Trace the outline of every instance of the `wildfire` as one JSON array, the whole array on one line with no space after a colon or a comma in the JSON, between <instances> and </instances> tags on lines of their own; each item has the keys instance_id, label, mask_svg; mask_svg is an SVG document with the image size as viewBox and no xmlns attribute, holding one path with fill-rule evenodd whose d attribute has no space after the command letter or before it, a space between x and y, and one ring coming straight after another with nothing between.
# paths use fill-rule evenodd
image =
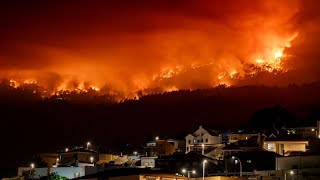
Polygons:
<instances>
[{"instance_id":1,"label":"wildfire","mask_svg":"<svg viewBox=\"0 0 320 180\"><path fill-rule=\"evenodd\" d=\"M19 85L17 81L10 79L9 82L11 87L17 88Z\"/></svg>"},{"instance_id":2,"label":"wildfire","mask_svg":"<svg viewBox=\"0 0 320 180\"><path fill-rule=\"evenodd\" d=\"M36 80L28 80L30 79L26 80L23 82L23 84L34 85L38 83Z\"/></svg>"},{"instance_id":3,"label":"wildfire","mask_svg":"<svg viewBox=\"0 0 320 180\"><path fill-rule=\"evenodd\" d=\"M99 88L95 86L91 86L90 89L94 91L100 91L100 88Z\"/></svg>"},{"instance_id":4,"label":"wildfire","mask_svg":"<svg viewBox=\"0 0 320 180\"><path fill-rule=\"evenodd\" d=\"M192 81L200 81L204 78L211 87L223 85L228 87L234 85L237 80L241 80L252 77L257 76L262 72L276 74L280 72L284 73L288 71L284 63L290 56L287 55L285 50L291 47L291 42L299 35L295 33L288 38L276 38L279 42L266 43L266 47L249 55L242 62L240 59L234 60L229 60L225 57L221 59L213 57L208 57L205 63L194 63L197 62L204 62L201 60L197 61L197 58L191 63L178 64L174 66L173 65L161 68L159 73L154 73L151 77L139 76L132 78L130 84L135 87L131 88L126 87L121 90L122 87L117 89L110 87L105 88L104 84L97 85L95 80L83 81L85 80L76 81L70 78L63 79L61 82L55 85L54 89L47 89L44 87L44 96L65 94L78 93L76 94L94 92L101 94L106 93L127 98L131 98L138 99L141 95L137 95L138 90L139 91L143 92L142 95L150 93L156 92L156 93L176 91L180 89L191 89L191 82L187 82L187 86L181 85L181 81L187 81L192 78ZM9 83L12 88L18 88L24 85L42 86L41 82L45 82L35 78L17 79L10 78ZM149 89L155 89L157 88L162 89L153 91ZM38 93L39 89L33 92ZM238 63L233 63L235 61Z\"/></svg>"}]
</instances>

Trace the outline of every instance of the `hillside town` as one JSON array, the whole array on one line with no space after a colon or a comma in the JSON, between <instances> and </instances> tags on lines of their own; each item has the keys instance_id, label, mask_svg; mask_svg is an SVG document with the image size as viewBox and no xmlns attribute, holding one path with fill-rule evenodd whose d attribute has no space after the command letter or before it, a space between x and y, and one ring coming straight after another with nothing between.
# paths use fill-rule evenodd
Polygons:
<instances>
[{"instance_id":1,"label":"hillside town","mask_svg":"<svg viewBox=\"0 0 320 180\"><path fill-rule=\"evenodd\" d=\"M128 144L121 150L108 153L100 153L95 148L96 145L90 142L84 142L83 146L71 147L67 147L62 150L57 150L56 153L44 153L38 154L35 162L30 162L30 166L26 167L19 167L17 171L17 176L11 179L45 179L53 175L59 176L60 179L84 179L88 180L99 179L128 179L133 180L170 179L174 180L191 179L199 179L214 180L219 178L230 179L283 180L314 179L320 179L320 121L318 121L310 126L299 126L287 128L264 130L252 130L240 129L233 131L220 132L208 127L201 125L192 132L185 135L185 139L169 139L156 136L150 141L140 146L132 146Z\"/></svg>"}]
</instances>

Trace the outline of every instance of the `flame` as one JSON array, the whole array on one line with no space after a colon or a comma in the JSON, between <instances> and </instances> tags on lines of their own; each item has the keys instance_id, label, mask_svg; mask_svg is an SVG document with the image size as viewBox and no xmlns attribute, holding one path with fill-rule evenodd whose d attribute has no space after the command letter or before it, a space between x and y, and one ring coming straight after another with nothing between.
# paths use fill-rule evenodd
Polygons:
<instances>
[{"instance_id":1,"label":"flame","mask_svg":"<svg viewBox=\"0 0 320 180\"><path fill-rule=\"evenodd\" d=\"M99 88L95 86L91 86L90 89L96 91L100 91L100 88Z\"/></svg>"},{"instance_id":2,"label":"flame","mask_svg":"<svg viewBox=\"0 0 320 180\"><path fill-rule=\"evenodd\" d=\"M19 87L19 83L15 80L10 79L9 82L11 87L15 88Z\"/></svg>"},{"instance_id":3,"label":"flame","mask_svg":"<svg viewBox=\"0 0 320 180\"><path fill-rule=\"evenodd\" d=\"M23 84L34 85L38 83L36 80L32 80L28 79L26 80L25 81L24 79Z\"/></svg>"},{"instance_id":4,"label":"flame","mask_svg":"<svg viewBox=\"0 0 320 180\"><path fill-rule=\"evenodd\" d=\"M277 59L282 57L283 56L283 52L279 50L280 51L277 51L274 55L274 59Z\"/></svg>"},{"instance_id":5,"label":"flame","mask_svg":"<svg viewBox=\"0 0 320 180\"><path fill-rule=\"evenodd\" d=\"M290 55L286 54L286 49L291 48L291 42L298 37L298 33L294 33L290 36L285 38L277 37L272 43L266 42L267 45L263 48L259 49L255 52L250 52L242 64L235 64L228 60L210 57L205 63L196 63L196 60L190 63L170 65L160 68L159 73L155 73L150 77L143 76L143 75L132 78L130 84L135 88L121 87L117 89L109 88L106 89L104 84L99 84L94 80L86 81L80 78L82 80L76 82L71 78L66 78L57 84L55 86L54 90L45 89L43 92L44 97L51 95L71 94L71 92L78 93L96 92L100 94L108 93L117 96L122 96L122 98L137 99L142 95L137 95L136 91L142 91L144 95L153 91L147 91L146 89L158 88L162 89L162 92L170 92L185 88L175 84L174 81L184 81L183 75L189 73L189 78L193 76L195 72L202 71L210 71L210 79L208 83L213 87L221 85L228 87L234 85L237 80L246 79L246 78L259 75L259 73L264 72L270 73L287 72L288 70L284 63ZM36 78L29 77L24 79L21 78L17 79L11 78L9 81L11 87L17 88L23 85L34 85L41 86L43 81L41 81ZM39 93L38 89L37 91L33 91L33 93Z\"/></svg>"}]
</instances>

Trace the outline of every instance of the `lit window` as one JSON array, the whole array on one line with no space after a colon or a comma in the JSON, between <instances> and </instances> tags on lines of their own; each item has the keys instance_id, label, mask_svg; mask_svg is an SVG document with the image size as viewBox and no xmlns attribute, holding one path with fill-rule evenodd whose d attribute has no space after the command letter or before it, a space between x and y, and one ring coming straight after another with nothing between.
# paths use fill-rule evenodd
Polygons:
<instances>
[{"instance_id":1,"label":"lit window","mask_svg":"<svg viewBox=\"0 0 320 180\"><path fill-rule=\"evenodd\" d=\"M267 144L267 148L268 150L273 149L275 148L275 144L269 143L271 144Z\"/></svg>"}]
</instances>

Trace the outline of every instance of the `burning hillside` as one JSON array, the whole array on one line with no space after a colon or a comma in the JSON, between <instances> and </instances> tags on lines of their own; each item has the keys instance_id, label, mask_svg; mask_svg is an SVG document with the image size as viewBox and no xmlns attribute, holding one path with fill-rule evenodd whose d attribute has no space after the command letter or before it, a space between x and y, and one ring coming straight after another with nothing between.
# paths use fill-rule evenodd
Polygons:
<instances>
[{"instance_id":1,"label":"burning hillside","mask_svg":"<svg viewBox=\"0 0 320 180\"><path fill-rule=\"evenodd\" d=\"M3 5L1 20L3 27L0 31L4 37L2 41L5 45L0 50L0 78L8 80L11 87L16 88L35 86L40 88L44 97L55 95L67 94L71 92L80 93L92 92L130 98L136 97L138 91L144 94L184 89L190 90L214 87L223 84L227 86L237 86L241 82L246 81L248 85L257 83L250 80L265 74L271 74L270 83L280 75L285 74L298 68L295 45L301 46L300 41L307 39L306 31L300 27L302 19L307 17L306 12L307 5L298 0L270 1L259 0L255 1L247 0L236 1L231 0L221 1L202 0L198 1L189 0L185 1L152 1L139 0L135 3L123 0L122 2L112 0L95 2L81 1L76 4L60 1L40 4L42 11L33 12L31 7L21 7L26 14L16 13L10 22L6 18L13 12L20 12L19 7L9 3Z\"/></svg>"}]
</instances>

